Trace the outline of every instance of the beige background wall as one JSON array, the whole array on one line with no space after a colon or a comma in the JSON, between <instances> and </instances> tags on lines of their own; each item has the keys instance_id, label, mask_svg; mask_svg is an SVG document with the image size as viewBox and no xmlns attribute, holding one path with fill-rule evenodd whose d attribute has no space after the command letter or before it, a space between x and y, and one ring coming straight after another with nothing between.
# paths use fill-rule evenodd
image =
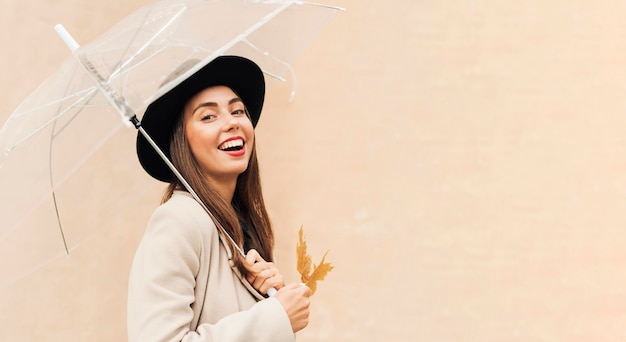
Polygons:
<instances>
[{"instance_id":1,"label":"beige background wall","mask_svg":"<svg viewBox=\"0 0 626 342\"><path fill-rule=\"evenodd\" d=\"M328 259L336 266L313 299L311 325L298 336L300 341L626 341L626 106L626 4L622 1L490 1L338 0L331 3L349 8L333 18L295 65L298 76L298 92L294 103L285 102L285 89L272 89L258 131L266 197L278 234L277 258L288 279L297 281L294 250L299 226L303 224L314 259L330 248ZM125 284L130 260L151 211L157 203L162 186L143 177L131 151L116 148L133 144L133 131L122 131L99 158L105 166L93 183L114 179L133 188L126 201L133 207L97 220L102 226L68 258L61 259L0 291L0 341L125 341ZM61 21L81 43L87 41L148 0L81 1L77 0L36 1L0 1L0 73L0 113L2 120L68 56L52 27Z\"/></svg>"}]
</instances>

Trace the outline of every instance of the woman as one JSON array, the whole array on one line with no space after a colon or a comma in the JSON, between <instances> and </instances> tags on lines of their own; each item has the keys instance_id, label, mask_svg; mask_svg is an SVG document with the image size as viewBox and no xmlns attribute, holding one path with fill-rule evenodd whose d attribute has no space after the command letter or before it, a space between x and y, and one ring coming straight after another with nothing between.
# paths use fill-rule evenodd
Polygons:
<instances>
[{"instance_id":1,"label":"woman","mask_svg":"<svg viewBox=\"0 0 626 342\"><path fill-rule=\"evenodd\" d=\"M259 119L264 100L265 88L263 74L258 66L250 60L235 56L222 56L215 59L151 104L142 118L142 125L213 215L214 221L200 203L194 199L154 150L140 134L137 139L137 153L142 166L154 178L169 183L161 205L154 212L136 252L129 277L128 318L129 341L295 341L295 333L308 325L310 289L299 284L285 285L283 277L272 262L273 234L262 196L253 130ZM174 78L190 68L187 64L174 73ZM271 288L278 290L271 298L266 295Z\"/></svg>"}]
</instances>

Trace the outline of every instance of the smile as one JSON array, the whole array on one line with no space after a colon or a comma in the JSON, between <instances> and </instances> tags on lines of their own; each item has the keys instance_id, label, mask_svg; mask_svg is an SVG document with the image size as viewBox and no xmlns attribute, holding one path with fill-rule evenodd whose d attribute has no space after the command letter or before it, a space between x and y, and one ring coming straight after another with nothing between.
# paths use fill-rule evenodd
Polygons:
<instances>
[{"instance_id":1,"label":"smile","mask_svg":"<svg viewBox=\"0 0 626 342\"><path fill-rule=\"evenodd\" d=\"M238 151L242 149L244 145L244 143L243 139L238 138L240 139L229 140L225 142L218 146L218 150L219 149L223 151Z\"/></svg>"}]
</instances>

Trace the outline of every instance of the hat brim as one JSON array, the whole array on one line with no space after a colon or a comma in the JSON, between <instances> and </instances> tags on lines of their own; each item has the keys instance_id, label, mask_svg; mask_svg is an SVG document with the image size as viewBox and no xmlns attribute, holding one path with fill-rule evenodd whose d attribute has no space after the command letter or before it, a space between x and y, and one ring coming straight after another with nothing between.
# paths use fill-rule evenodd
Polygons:
<instances>
[{"instance_id":1,"label":"hat brim","mask_svg":"<svg viewBox=\"0 0 626 342\"><path fill-rule=\"evenodd\" d=\"M209 87L219 85L228 86L241 98L249 113L252 123L255 127L259 120L264 101L265 91L265 82L262 70L252 61L243 57L235 56L219 56L175 87L157 99L148 106L141 120L141 126L171 161L169 147L175 123L188 100L201 91ZM174 174L159 155L139 131L138 131L136 146L138 158L145 171L155 179L165 182L171 182L174 178Z\"/></svg>"}]
</instances>

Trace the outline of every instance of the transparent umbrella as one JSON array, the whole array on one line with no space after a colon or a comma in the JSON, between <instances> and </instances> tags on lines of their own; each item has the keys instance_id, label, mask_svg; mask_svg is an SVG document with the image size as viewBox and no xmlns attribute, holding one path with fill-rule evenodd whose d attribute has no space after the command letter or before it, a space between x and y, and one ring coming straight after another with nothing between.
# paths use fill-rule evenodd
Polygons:
<instances>
[{"instance_id":1,"label":"transparent umbrella","mask_svg":"<svg viewBox=\"0 0 626 342\"><path fill-rule=\"evenodd\" d=\"M295 80L291 65L328 19L341 8L303 1L201 0L157 0L131 14L92 42L79 46L60 25L57 30L73 52L61 68L21 103L0 129L0 188L13 190L1 192L0 223L0 287L60 256L68 255L98 223L100 216L90 218L88 202L96 201L99 205L113 210L124 203L124 197L111 190L112 198L91 198L88 183L98 181L114 189L117 185L115 179L80 179L85 190L64 199L63 189L70 184L87 161L125 125L142 130L138 122L147 105L219 55L240 55L254 60L264 71L268 84L289 79L295 90ZM191 58L201 61L171 83L162 84L172 70ZM134 161L120 159L119 164ZM87 217L87 222L81 221L77 217Z\"/></svg>"}]
</instances>

